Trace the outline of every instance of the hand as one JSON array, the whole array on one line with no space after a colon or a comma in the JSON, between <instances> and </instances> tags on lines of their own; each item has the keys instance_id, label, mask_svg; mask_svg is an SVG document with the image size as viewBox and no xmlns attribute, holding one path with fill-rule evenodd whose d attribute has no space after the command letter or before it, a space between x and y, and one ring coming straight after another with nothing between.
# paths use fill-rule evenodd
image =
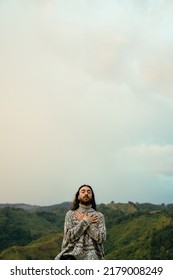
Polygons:
<instances>
[{"instance_id":1,"label":"hand","mask_svg":"<svg viewBox=\"0 0 173 280\"><path fill-rule=\"evenodd\" d=\"M91 223L97 223L98 219L98 216L96 215L89 216L88 213L84 213L77 211L76 210L75 214L74 214L77 220L80 221L84 218L85 218Z\"/></svg>"},{"instance_id":2,"label":"hand","mask_svg":"<svg viewBox=\"0 0 173 280\"><path fill-rule=\"evenodd\" d=\"M74 214L78 221L81 221L84 217L84 213L83 213L76 211L75 210L75 214Z\"/></svg>"},{"instance_id":3,"label":"hand","mask_svg":"<svg viewBox=\"0 0 173 280\"><path fill-rule=\"evenodd\" d=\"M87 212L86 214L85 212L84 217L85 218L91 223L97 223L98 221L98 216L96 215L89 216Z\"/></svg>"}]
</instances>

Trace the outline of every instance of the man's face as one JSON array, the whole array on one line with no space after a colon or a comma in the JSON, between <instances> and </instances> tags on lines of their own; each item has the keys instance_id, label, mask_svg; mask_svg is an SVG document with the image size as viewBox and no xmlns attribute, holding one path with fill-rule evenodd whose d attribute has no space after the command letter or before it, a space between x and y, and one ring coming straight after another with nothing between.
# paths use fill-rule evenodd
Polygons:
<instances>
[{"instance_id":1,"label":"man's face","mask_svg":"<svg viewBox=\"0 0 173 280\"><path fill-rule=\"evenodd\" d=\"M86 186L85 186L81 188L79 192L78 199L82 204L87 205L91 204L92 200L92 192L90 188Z\"/></svg>"}]
</instances>

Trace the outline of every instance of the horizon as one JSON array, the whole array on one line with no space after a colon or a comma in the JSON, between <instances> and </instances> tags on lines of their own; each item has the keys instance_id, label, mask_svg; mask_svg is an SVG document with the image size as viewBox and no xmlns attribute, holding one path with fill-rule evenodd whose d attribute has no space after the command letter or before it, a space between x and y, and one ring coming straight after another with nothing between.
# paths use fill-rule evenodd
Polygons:
<instances>
[{"instance_id":1,"label":"horizon","mask_svg":"<svg viewBox=\"0 0 173 280\"><path fill-rule=\"evenodd\" d=\"M48 204L44 205L34 204L19 202L13 203L9 203L11 202L6 203L0 202L0 205L23 205L35 207L49 207L63 204L68 203L73 203L70 201L64 201L59 203L53 204ZM167 206L173 204L173 202L171 203L155 203L144 201L146 202L135 202L131 201L123 202L117 201L119 202L113 201L109 201L111 202L103 203L105 202L96 203L96 205L100 205L102 204L107 205L112 203L115 204L130 204L128 203L137 204L147 204L158 205L162 205Z\"/></svg>"}]
</instances>

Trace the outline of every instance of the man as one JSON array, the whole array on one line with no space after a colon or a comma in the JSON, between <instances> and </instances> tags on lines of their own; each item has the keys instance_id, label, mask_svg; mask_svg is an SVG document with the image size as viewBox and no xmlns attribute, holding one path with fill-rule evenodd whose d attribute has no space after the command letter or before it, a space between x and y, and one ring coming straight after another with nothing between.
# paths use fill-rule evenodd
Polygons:
<instances>
[{"instance_id":1,"label":"man","mask_svg":"<svg viewBox=\"0 0 173 280\"><path fill-rule=\"evenodd\" d=\"M103 244L106 238L106 230L104 217L102 213L96 211L96 207L95 196L92 187L88 185L83 185L79 187L72 205L72 209L67 212L65 217L64 232L64 236L62 244L62 250L55 258L56 260L60 259L89 260L98 260L103 259L104 255L104 251Z\"/></svg>"}]
</instances>

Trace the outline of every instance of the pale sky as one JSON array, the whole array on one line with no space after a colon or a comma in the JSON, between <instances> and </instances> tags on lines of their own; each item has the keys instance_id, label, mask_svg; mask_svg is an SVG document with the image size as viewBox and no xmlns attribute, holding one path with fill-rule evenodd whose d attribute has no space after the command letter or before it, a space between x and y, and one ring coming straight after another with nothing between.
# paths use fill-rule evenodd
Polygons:
<instances>
[{"instance_id":1,"label":"pale sky","mask_svg":"<svg viewBox=\"0 0 173 280\"><path fill-rule=\"evenodd\" d=\"M25 203L41 205L50 205L72 200L79 186L83 184L90 184L94 189L97 203L129 202L173 203L173 132L172 128L173 110L173 1L168 0L24 0L0 0L0 147L0 203Z\"/></svg>"}]
</instances>

